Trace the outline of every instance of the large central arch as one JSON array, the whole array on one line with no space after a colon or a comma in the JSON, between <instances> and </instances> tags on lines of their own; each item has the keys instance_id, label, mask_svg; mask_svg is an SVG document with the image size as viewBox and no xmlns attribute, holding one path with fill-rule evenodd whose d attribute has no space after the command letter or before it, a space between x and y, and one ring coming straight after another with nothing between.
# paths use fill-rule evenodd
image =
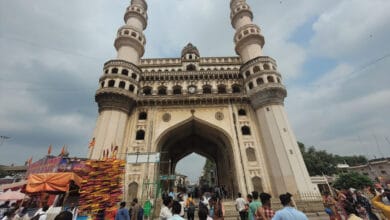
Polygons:
<instances>
[{"instance_id":1,"label":"large central arch","mask_svg":"<svg viewBox=\"0 0 390 220\"><path fill-rule=\"evenodd\" d=\"M166 130L160 137L158 141L157 150L161 152L161 161L158 175L164 175L173 173L178 162L186 156L192 153L196 153L212 160L216 164L217 172L217 182L219 185L223 185L232 193L238 192L237 177L234 162L235 161L233 151L231 139L223 130L207 122L194 117L182 122Z\"/></svg>"}]
</instances>

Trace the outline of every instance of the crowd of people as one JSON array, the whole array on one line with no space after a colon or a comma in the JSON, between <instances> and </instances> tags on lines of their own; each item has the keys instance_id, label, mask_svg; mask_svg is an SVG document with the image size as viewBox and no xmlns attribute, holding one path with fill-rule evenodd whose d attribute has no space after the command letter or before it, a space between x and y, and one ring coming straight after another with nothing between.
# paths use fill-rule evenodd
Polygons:
<instances>
[{"instance_id":1,"label":"crowd of people","mask_svg":"<svg viewBox=\"0 0 390 220\"><path fill-rule=\"evenodd\" d=\"M290 193L282 194L279 197L281 203L283 208L275 212L271 207L271 200L272 196L270 194L263 192L259 194L257 191L253 191L252 193L247 195L245 200L239 192L238 197L235 201L236 210L238 211L241 220L282 220L286 219L307 220L307 216L302 212L296 209L293 204L292 196Z\"/></svg>"},{"instance_id":2,"label":"crowd of people","mask_svg":"<svg viewBox=\"0 0 390 220\"><path fill-rule=\"evenodd\" d=\"M324 201L325 211L329 216L330 220L340 220L344 219L361 220L371 220L390 219L390 189L382 189L380 186L375 189L367 190L363 191L352 189L348 189L336 190L333 196L330 192L326 192L324 196Z\"/></svg>"},{"instance_id":3,"label":"crowd of people","mask_svg":"<svg viewBox=\"0 0 390 220\"><path fill-rule=\"evenodd\" d=\"M1 214L1 220L45 220L47 219L49 206L45 205L38 209L33 212L28 208L24 206L19 206L15 203L11 204L10 206L8 201L6 202L0 206L0 209L4 211ZM65 210L57 214L54 218L54 220L73 220L74 215L71 210Z\"/></svg>"}]
</instances>

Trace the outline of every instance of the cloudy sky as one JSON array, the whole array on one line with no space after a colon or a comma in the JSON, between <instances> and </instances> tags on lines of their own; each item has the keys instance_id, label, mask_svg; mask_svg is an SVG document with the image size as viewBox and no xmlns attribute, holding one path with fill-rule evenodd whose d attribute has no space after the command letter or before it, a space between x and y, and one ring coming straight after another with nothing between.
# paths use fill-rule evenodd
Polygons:
<instances>
[{"instance_id":1,"label":"cloudy sky","mask_svg":"<svg viewBox=\"0 0 390 220\"><path fill-rule=\"evenodd\" d=\"M390 1L386 0L281 0L247 0L254 12L254 22L259 25L266 40L264 54L276 59L288 91L286 106L289 118L298 140L329 152L344 155L363 154L370 158L390 155L390 72ZM95 124L97 112L94 96L103 63L116 55L113 43L117 29L123 24L123 14L130 1L108 0L72 0L62 1L36 0L32 1L18 0L0 0L0 135L12 137L0 145L0 164L22 163L31 156L36 160L46 153L48 146L52 144L54 153L58 153L63 145L67 145L72 155L84 157L87 152L87 146ZM229 0L148 0L149 21L145 34L147 38L145 58L160 57L178 57L183 46L189 41L197 46L202 56L226 56L235 55L233 41L234 31L230 23Z\"/></svg>"}]
</instances>

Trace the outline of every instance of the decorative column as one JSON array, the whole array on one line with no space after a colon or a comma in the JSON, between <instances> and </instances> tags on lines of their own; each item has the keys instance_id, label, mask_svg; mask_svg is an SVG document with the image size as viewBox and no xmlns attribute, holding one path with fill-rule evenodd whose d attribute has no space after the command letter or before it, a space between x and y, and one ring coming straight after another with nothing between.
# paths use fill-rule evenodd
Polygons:
<instances>
[{"instance_id":1,"label":"decorative column","mask_svg":"<svg viewBox=\"0 0 390 220\"><path fill-rule=\"evenodd\" d=\"M292 193L313 192L317 191L316 187L312 184L309 175L287 117L284 107L284 99L287 95L287 91L281 83L281 75L277 70L276 62L270 57L262 56L262 49L264 45L264 39L258 26L252 23L253 18L253 14L249 6L245 0L231 0L230 4L231 10L231 22L236 31L234 38L236 52L241 58L243 63L241 67L240 72L244 79L244 85L256 115L262 141L262 147L258 146L257 150L262 150L266 156L267 165L270 181L272 185L273 194L277 195L288 192Z\"/></svg>"},{"instance_id":2,"label":"decorative column","mask_svg":"<svg viewBox=\"0 0 390 220\"><path fill-rule=\"evenodd\" d=\"M126 143L124 143L127 123L132 112L136 104L136 99L139 86L141 71L138 65L144 53L144 48L146 41L143 31L147 25L147 5L145 0L132 0L130 5L126 10L124 17L125 25L119 28L117 34L114 44L117 51L117 59L108 61L104 64L103 73L99 80L100 86L95 95L95 100L98 104L99 110L99 114L93 136L95 139L95 146L90 149L89 158L96 159L102 158L105 150L111 151L111 146L118 146L118 152L125 152L124 150ZM117 155L117 157L125 157L122 155ZM112 156L110 152L109 156Z\"/></svg>"}]
</instances>

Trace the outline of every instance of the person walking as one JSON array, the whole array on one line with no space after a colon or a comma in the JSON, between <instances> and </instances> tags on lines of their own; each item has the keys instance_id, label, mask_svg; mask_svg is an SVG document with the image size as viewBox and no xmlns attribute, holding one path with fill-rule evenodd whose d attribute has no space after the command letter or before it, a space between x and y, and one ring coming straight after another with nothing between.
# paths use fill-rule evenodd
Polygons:
<instances>
[{"instance_id":1,"label":"person walking","mask_svg":"<svg viewBox=\"0 0 390 220\"><path fill-rule=\"evenodd\" d=\"M251 220L255 220L256 218L255 214L256 214L257 209L262 206L262 205L258 198L259 198L259 195L257 191L253 191L252 194L253 199L251 203L250 201L249 208L248 219Z\"/></svg>"},{"instance_id":2,"label":"person walking","mask_svg":"<svg viewBox=\"0 0 390 220\"><path fill-rule=\"evenodd\" d=\"M172 217L172 213L171 209L172 205L173 202L172 197L168 196L164 197L163 198L163 205L160 211L160 216L159 214L160 220L166 220L171 217Z\"/></svg>"},{"instance_id":3,"label":"person walking","mask_svg":"<svg viewBox=\"0 0 390 220\"><path fill-rule=\"evenodd\" d=\"M129 210L124 206L126 206L126 202L122 201L120 204L120 207L117 212L115 218L115 220L130 220Z\"/></svg>"},{"instance_id":4,"label":"person walking","mask_svg":"<svg viewBox=\"0 0 390 220\"><path fill-rule=\"evenodd\" d=\"M239 213L240 217L241 220L247 220L247 211L245 207L246 202L244 198L242 198L242 196L240 192L236 195L239 197L235 200L235 205L236 209Z\"/></svg>"},{"instance_id":5,"label":"person walking","mask_svg":"<svg viewBox=\"0 0 390 220\"><path fill-rule=\"evenodd\" d=\"M291 198L293 196L289 193L285 193L287 194L281 194L279 197L281 203L283 207L282 209L277 211L272 219L273 220L284 220L288 219L301 220L308 220L307 216L302 212L294 208Z\"/></svg>"},{"instance_id":6,"label":"person walking","mask_svg":"<svg viewBox=\"0 0 390 220\"><path fill-rule=\"evenodd\" d=\"M260 194L260 198L262 205L262 206L258 208L256 214L257 220L271 220L272 218L275 214L274 210L272 210L271 205L270 198L271 200L271 195L263 192L263 193Z\"/></svg>"},{"instance_id":7,"label":"person walking","mask_svg":"<svg viewBox=\"0 0 390 220\"><path fill-rule=\"evenodd\" d=\"M167 219L169 220L184 220L184 218L180 216L181 208L181 204L177 201L173 201L172 208L172 214L173 214L172 216Z\"/></svg>"},{"instance_id":8,"label":"person walking","mask_svg":"<svg viewBox=\"0 0 390 220\"><path fill-rule=\"evenodd\" d=\"M329 216L330 220L337 220L341 219L341 217L338 213L336 207L336 203L337 203L333 197L331 196L329 192L325 192L324 195L323 201L325 209L325 211Z\"/></svg>"},{"instance_id":9,"label":"person walking","mask_svg":"<svg viewBox=\"0 0 390 220\"><path fill-rule=\"evenodd\" d=\"M143 218L143 211L142 207L138 204L138 199L136 198L134 198L131 204L131 208L130 212L131 214L130 219L133 220L142 220ZM141 210L142 208L142 212Z\"/></svg>"},{"instance_id":10,"label":"person walking","mask_svg":"<svg viewBox=\"0 0 390 220\"><path fill-rule=\"evenodd\" d=\"M191 198L190 194L186 201L186 202L185 206L186 204L187 214L188 220L194 220L195 210L196 208L195 203L192 197Z\"/></svg>"}]
</instances>

